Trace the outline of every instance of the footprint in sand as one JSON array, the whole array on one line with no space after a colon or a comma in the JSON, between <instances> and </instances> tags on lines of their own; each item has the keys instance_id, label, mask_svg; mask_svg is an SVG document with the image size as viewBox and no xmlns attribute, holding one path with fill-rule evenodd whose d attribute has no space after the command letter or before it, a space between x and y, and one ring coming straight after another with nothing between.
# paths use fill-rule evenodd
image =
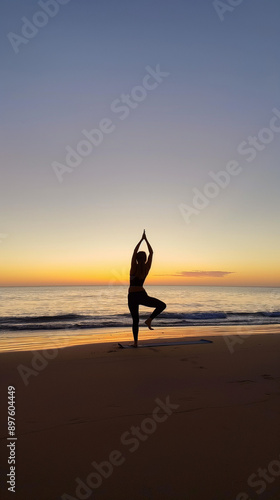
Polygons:
<instances>
[{"instance_id":1,"label":"footprint in sand","mask_svg":"<svg viewBox=\"0 0 280 500\"><path fill-rule=\"evenodd\" d=\"M264 379L271 380L275 380L271 375L267 374L263 374L262 376Z\"/></svg>"},{"instance_id":2,"label":"footprint in sand","mask_svg":"<svg viewBox=\"0 0 280 500\"><path fill-rule=\"evenodd\" d=\"M192 365L196 365L198 364L197 361L194 361L190 358L181 358L180 361L189 361ZM199 366L198 368L204 368L203 366Z\"/></svg>"},{"instance_id":3,"label":"footprint in sand","mask_svg":"<svg viewBox=\"0 0 280 500\"><path fill-rule=\"evenodd\" d=\"M255 383L255 381L248 379L244 379L246 380L238 380L227 382L230 383Z\"/></svg>"}]
</instances>

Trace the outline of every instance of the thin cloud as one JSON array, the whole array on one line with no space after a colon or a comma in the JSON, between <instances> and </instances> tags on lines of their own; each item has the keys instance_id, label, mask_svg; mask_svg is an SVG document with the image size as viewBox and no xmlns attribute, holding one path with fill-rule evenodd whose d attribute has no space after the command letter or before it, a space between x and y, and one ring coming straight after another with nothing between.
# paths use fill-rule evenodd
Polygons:
<instances>
[{"instance_id":1,"label":"thin cloud","mask_svg":"<svg viewBox=\"0 0 280 500\"><path fill-rule=\"evenodd\" d=\"M183 277L198 278L205 277L209 277L222 278L230 274L233 274L233 272L225 271L203 271L197 270L195 271L182 271L176 274L168 275L157 275L160 276L164 276Z\"/></svg>"}]
</instances>

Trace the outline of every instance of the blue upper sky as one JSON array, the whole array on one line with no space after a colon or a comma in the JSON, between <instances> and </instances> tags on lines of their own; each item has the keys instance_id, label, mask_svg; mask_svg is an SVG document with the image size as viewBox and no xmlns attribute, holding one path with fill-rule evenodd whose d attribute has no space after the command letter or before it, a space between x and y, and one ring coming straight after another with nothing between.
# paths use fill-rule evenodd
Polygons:
<instances>
[{"instance_id":1,"label":"blue upper sky","mask_svg":"<svg viewBox=\"0 0 280 500\"><path fill-rule=\"evenodd\" d=\"M249 235L249 227L264 230L268 239L273 239L279 212L279 132L250 165L237 151L238 144L268 125L275 107L280 110L279 31L280 4L272 0L244 0L235 8L226 11L222 22L211 0L204 0L126 0L70 0L63 5L53 1L3 0L1 4L0 26L2 35L1 51L2 123L2 154L0 200L1 205L0 232L9 235L0 251L15 255L17 251L31 252L43 243L45 249L55 249L55 240L61 251L69 248L69 243L78 233L77 252L94 243L86 238L90 227L100 243L96 248L96 256L118 234L127 248L145 226L158 246L169 230L175 248L177 240L181 250L178 260L183 261L186 245L191 245L190 252L198 251L192 241L199 236L199 246L202 255L205 244L201 235L217 241L228 231L237 238L244 237L252 252L257 241ZM194 188L202 189L209 180L209 171L222 170L231 159L240 159L244 171L187 226L178 208L181 203L192 204ZM82 163L59 183L52 167L54 161L65 163L66 146L74 148L83 139L82 130L96 128L103 118L109 118L115 127ZM122 121L111 110L111 103L141 84L148 67L157 68L170 74ZM34 19L46 25L36 29L26 25L26 19L32 23ZM53 17L37 13L49 9L55 9ZM18 48L18 53L12 48L11 37ZM16 39L27 32L31 38ZM64 240L58 243L62 231Z\"/></svg>"}]
</instances>

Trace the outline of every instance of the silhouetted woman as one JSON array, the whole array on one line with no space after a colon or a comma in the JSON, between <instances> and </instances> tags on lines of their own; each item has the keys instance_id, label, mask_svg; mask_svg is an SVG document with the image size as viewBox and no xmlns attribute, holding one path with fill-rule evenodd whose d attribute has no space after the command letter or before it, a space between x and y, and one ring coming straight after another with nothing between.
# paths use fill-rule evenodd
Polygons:
<instances>
[{"instance_id":1,"label":"silhouetted woman","mask_svg":"<svg viewBox=\"0 0 280 500\"><path fill-rule=\"evenodd\" d=\"M155 309L145 322L149 329L154 330L151 327L152 320L162 312L166 307L165 303L155 298L149 296L143 288L143 284L148 274L151 267L153 254L153 250L146 237L145 230L144 231L141 240L136 246L134 250L131 262L130 277L130 284L128 296L128 305L133 321L133 325L134 347L137 347L139 324L139 305L143 305L149 307L154 307ZM137 252L143 240L146 241L149 252L148 260L145 252L143 251Z\"/></svg>"}]
</instances>

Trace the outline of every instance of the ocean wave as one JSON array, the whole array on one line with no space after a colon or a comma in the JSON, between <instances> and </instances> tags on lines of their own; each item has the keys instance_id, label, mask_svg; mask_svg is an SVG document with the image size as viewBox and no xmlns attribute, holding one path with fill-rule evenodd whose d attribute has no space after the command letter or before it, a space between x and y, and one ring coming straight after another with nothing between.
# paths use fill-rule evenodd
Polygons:
<instances>
[{"instance_id":1,"label":"ocean wave","mask_svg":"<svg viewBox=\"0 0 280 500\"><path fill-rule=\"evenodd\" d=\"M261 312L260 314L264 316L273 317L280 317L280 311L275 311L273 312Z\"/></svg>"},{"instance_id":2,"label":"ocean wave","mask_svg":"<svg viewBox=\"0 0 280 500\"><path fill-rule=\"evenodd\" d=\"M223 319L227 317L227 313L223 312L214 312L200 311L202 312L181 313L163 313L161 314L161 318L175 319L188 320L186 319L194 320Z\"/></svg>"},{"instance_id":3,"label":"ocean wave","mask_svg":"<svg viewBox=\"0 0 280 500\"><path fill-rule=\"evenodd\" d=\"M77 314L59 314L61 315L39 316L22 316L4 317L0 318L0 324L7 322L16 323L39 323L55 321L72 321L86 318L88 316L85 316Z\"/></svg>"},{"instance_id":4,"label":"ocean wave","mask_svg":"<svg viewBox=\"0 0 280 500\"><path fill-rule=\"evenodd\" d=\"M75 313L67 314L32 316L8 316L0 318L0 329L3 331L28 331L41 330L45 331L52 330L69 330L105 328L116 327L131 327L131 317L129 313L125 313L113 315L86 315ZM224 312L226 311L193 311L189 312L164 312L155 320L159 327L168 326L223 325L251 325L274 324L280 323L280 311ZM140 312L140 326L143 325L143 320L147 317L147 313Z\"/></svg>"}]
</instances>

